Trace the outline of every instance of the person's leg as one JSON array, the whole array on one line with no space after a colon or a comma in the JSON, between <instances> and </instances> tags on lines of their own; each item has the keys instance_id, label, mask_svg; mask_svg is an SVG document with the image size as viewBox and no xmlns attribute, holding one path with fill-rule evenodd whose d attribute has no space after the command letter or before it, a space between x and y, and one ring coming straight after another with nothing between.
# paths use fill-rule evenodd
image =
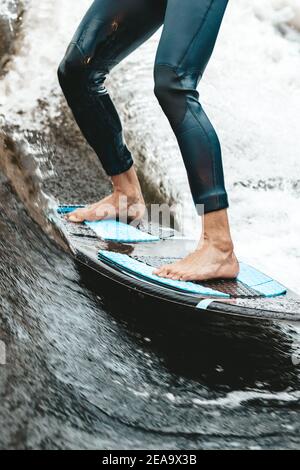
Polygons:
<instances>
[{"instance_id":1,"label":"person's leg","mask_svg":"<svg viewBox=\"0 0 300 470\"><path fill-rule=\"evenodd\" d=\"M238 273L238 263L234 254L227 215L228 201L224 181L220 144L216 133L198 100L199 96L196 88L212 53L228 0L168 0L163 30L156 57L154 72L155 82L155 92L160 104L168 119L176 136L186 168L193 198L199 213L204 212L203 223L203 230L198 249L183 260L155 271L158 275L175 279L200 280L220 277L225 278L234 278Z\"/></svg>"},{"instance_id":2,"label":"person's leg","mask_svg":"<svg viewBox=\"0 0 300 470\"><path fill-rule=\"evenodd\" d=\"M118 201L120 195L128 196L128 205L140 204L141 206L136 213L132 208L132 217L139 216L143 209L143 199L140 187L133 165L132 156L124 141L121 123L117 112L104 84L106 77L112 68L150 37L162 24L166 6L166 0L95 0L86 14L75 34L59 67L58 73L59 81L67 101L80 128L86 139L98 156L107 174L111 177L114 191L111 196L85 209L77 210L69 216L70 220L77 222L84 220L93 220L116 215L113 211L119 212Z\"/></svg>"}]
</instances>

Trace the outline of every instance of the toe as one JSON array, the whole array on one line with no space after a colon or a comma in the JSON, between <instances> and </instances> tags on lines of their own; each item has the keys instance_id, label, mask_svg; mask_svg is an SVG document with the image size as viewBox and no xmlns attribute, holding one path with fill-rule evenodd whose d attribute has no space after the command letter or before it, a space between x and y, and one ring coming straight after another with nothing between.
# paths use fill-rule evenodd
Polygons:
<instances>
[{"instance_id":1,"label":"toe","mask_svg":"<svg viewBox=\"0 0 300 470\"><path fill-rule=\"evenodd\" d=\"M81 211L79 210L75 210L77 211L72 212L66 216L67 217L65 218L71 222L76 222L78 223L83 221L84 219L84 218Z\"/></svg>"},{"instance_id":2,"label":"toe","mask_svg":"<svg viewBox=\"0 0 300 470\"><path fill-rule=\"evenodd\" d=\"M169 272L169 277L170 277L175 280L180 280L182 272L182 267L180 265L174 264L175 265L171 265L171 268Z\"/></svg>"},{"instance_id":3,"label":"toe","mask_svg":"<svg viewBox=\"0 0 300 470\"><path fill-rule=\"evenodd\" d=\"M173 280L177 280L179 277L179 275L177 270L174 265L170 265L166 273L166 277Z\"/></svg>"},{"instance_id":4,"label":"toe","mask_svg":"<svg viewBox=\"0 0 300 470\"><path fill-rule=\"evenodd\" d=\"M165 273L167 266L168 265L163 265L158 268L153 270L153 274L157 275L158 276L163 276Z\"/></svg>"},{"instance_id":5,"label":"toe","mask_svg":"<svg viewBox=\"0 0 300 470\"><path fill-rule=\"evenodd\" d=\"M160 277L167 277L167 270L165 269L161 270L156 274L156 275Z\"/></svg>"},{"instance_id":6,"label":"toe","mask_svg":"<svg viewBox=\"0 0 300 470\"><path fill-rule=\"evenodd\" d=\"M152 274L156 275L160 275L161 271L162 271L162 267L157 268L153 269Z\"/></svg>"},{"instance_id":7,"label":"toe","mask_svg":"<svg viewBox=\"0 0 300 470\"><path fill-rule=\"evenodd\" d=\"M169 267L166 271L165 276L166 277L170 279L173 279L176 274L175 273L173 269L171 268L173 267Z\"/></svg>"},{"instance_id":8,"label":"toe","mask_svg":"<svg viewBox=\"0 0 300 470\"><path fill-rule=\"evenodd\" d=\"M185 282L193 280L193 274L189 272L185 272L187 273L183 273L180 277L180 281L181 280Z\"/></svg>"}]
</instances>

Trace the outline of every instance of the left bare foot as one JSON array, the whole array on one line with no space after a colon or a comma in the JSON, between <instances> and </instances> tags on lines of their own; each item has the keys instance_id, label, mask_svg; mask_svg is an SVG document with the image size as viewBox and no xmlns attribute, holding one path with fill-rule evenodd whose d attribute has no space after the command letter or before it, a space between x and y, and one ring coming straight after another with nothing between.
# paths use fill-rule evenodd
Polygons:
<instances>
[{"instance_id":1,"label":"left bare foot","mask_svg":"<svg viewBox=\"0 0 300 470\"><path fill-rule=\"evenodd\" d=\"M161 277L169 278L174 280L193 281L200 281L216 279L234 279L238 276L239 270L239 264L234 252L233 244L230 233L227 210L225 209L203 215L202 233L198 247L195 251L176 263L165 265L153 271L153 273Z\"/></svg>"},{"instance_id":2,"label":"left bare foot","mask_svg":"<svg viewBox=\"0 0 300 470\"><path fill-rule=\"evenodd\" d=\"M154 271L154 274L175 280L192 281L200 281L216 279L233 279L237 277L239 272L239 264L231 246L219 248L208 242L204 241L198 249L181 260L172 264L165 265Z\"/></svg>"}]
</instances>

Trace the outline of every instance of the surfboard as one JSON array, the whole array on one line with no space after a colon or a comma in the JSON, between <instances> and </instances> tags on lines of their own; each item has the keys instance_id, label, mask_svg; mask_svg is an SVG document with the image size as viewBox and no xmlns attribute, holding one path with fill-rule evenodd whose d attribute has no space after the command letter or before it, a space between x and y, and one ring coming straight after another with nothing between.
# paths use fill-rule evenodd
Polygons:
<instances>
[{"instance_id":1,"label":"surfboard","mask_svg":"<svg viewBox=\"0 0 300 470\"><path fill-rule=\"evenodd\" d=\"M195 248L195 241L183 237L173 229L143 222L137 228L114 220L108 220L78 224L67 221L65 216L82 205L59 205L52 217L52 221L71 251L76 261L95 282L98 290L105 294L108 285L110 293L125 292L131 296L162 309L175 310L179 308L194 316L203 314L242 317L249 319L300 321L300 297L282 284L247 263L240 262L240 275L234 280L219 280L200 282L187 282L161 278L153 273L154 268L178 260Z\"/></svg>"}]
</instances>

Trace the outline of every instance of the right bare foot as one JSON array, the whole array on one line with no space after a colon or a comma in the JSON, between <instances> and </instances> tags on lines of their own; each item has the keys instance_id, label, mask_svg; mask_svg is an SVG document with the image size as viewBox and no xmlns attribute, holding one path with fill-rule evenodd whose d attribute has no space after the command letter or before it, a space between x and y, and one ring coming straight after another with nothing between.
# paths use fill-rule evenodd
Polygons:
<instances>
[{"instance_id":1,"label":"right bare foot","mask_svg":"<svg viewBox=\"0 0 300 470\"><path fill-rule=\"evenodd\" d=\"M113 193L98 202L84 208L78 209L70 213L66 218L70 221L79 223L85 221L97 221L105 219L114 219L118 218L125 222L130 222L134 220L138 221L142 219L145 211L145 204L143 198L136 196L128 196L124 193L115 190Z\"/></svg>"},{"instance_id":2,"label":"right bare foot","mask_svg":"<svg viewBox=\"0 0 300 470\"><path fill-rule=\"evenodd\" d=\"M118 218L125 222L138 221L142 219L145 211L145 204L138 179L133 167L125 173L119 175L113 176L112 179L114 190L112 194L95 203L84 208L78 209L68 214L67 219L72 222L80 223L86 220L89 221L96 221L106 219L114 219Z\"/></svg>"}]
</instances>

